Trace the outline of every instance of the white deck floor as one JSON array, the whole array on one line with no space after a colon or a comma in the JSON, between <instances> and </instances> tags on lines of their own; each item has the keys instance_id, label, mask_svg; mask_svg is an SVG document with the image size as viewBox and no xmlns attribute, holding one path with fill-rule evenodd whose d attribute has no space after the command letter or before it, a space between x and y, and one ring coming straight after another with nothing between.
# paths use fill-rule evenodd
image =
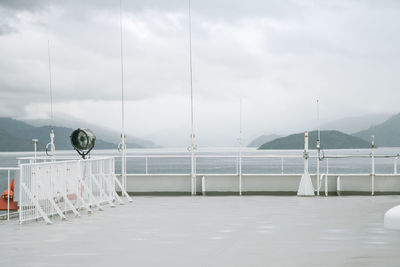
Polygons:
<instances>
[{"instance_id":1,"label":"white deck floor","mask_svg":"<svg viewBox=\"0 0 400 267\"><path fill-rule=\"evenodd\" d=\"M383 215L390 208L400 203L400 196L306 198L298 197L246 196L244 197L135 197L134 203L98 211L90 216L86 215L81 218L72 218L65 223L53 217L54 225L46 225L42 222L35 222L23 225L5 222L1 225L0 262L1 266L340 266L400 266L400 231L383 229Z\"/></svg>"}]
</instances>

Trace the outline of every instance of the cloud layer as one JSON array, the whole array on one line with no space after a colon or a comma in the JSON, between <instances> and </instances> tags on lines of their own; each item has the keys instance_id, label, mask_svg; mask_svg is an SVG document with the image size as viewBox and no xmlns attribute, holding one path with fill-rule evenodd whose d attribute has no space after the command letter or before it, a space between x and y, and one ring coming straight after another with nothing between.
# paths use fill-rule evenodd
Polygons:
<instances>
[{"instance_id":1,"label":"cloud layer","mask_svg":"<svg viewBox=\"0 0 400 267\"><path fill-rule=\"evenodd\" d=\"M260 133L283 133L315 128L315 101L321 99L321 119L325 121L351 115L398 112L399 86L400 38L397 30L400 25L400 6L397 1L261 1L200 1L192 0L192 13L195 126L199 145L233 145L236 141L239 129L239 98L243 98L244 136L248 139ZM0 9L0 115L18 118L43 118L49 116L49 91L47 41L51 43L52 78L55 112L101 124L106 127L119 129L121 88L120 71L119 1L42 1L1 1ZM188 144L190 127L188 32L188 2L183 0L123 1L123 20L125 84L128 135L150 138L163 145L182 146Z\"/></svg>"}]
</instances>

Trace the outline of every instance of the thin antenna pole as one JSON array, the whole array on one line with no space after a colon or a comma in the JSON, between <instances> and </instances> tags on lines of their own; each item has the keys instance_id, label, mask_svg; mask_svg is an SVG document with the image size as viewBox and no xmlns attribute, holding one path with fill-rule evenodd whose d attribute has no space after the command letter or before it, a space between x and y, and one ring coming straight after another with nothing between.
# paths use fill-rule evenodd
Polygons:
<instances>
[{"instance_id":1,"label":"thin antenna pole","mask_svg":"<svg viewBox=\"0 0 400 267\"><path fill-rule=\"evenodd\" d=\"M121 69L121 120L122 118L121 126L122 130L121 135L121 144L122 158L121 163L122 181L122 185L125 191L126 191L126 154L125 133L125 116L124 95L124 74L123 53L123 37L122 16L122 0L120 0L120 55L121 63L120 61Z\"/></svg>"},{"instance_id":2,"label":"thin antenna pole","mask_svg":"<svg viewBox=\"0 0 400 267\"><path fill-rule=\"evenodd\" d=\"M240 116L239 120L240 122L239 139L239 195L242 195L242 98L240 98Z\"/></svg>"},{"instance_id":3,"label":"thin antenna pole","mask_svg":"<svg viewBox=\"0 0 400 267\"><path fill-rule=\"evenodd\" d=\"M320 132L319 115L319 101L317 98L317 129L318 133L317 142L316 147L317 145L317 194L319 197L320 193L320 156L320 151L321 147L320 142Z\"/></svg>"},{"instance_id":4,"label":"thin antenna pole","mask_svg":"<svg viewBox=\"0 0 400 267\"><path fill-rule=\"evenodd\" d=\"M122 17L122 0L120 0L120 55L121 63L120 61L121 69L121 99L122 107L121 105L122 113L122 133L124 133L125 129L125 124L124 126L125 121L124 119L125 115L124 100L124 73L123 54L123 36ZM125 139L124 136L122 137L123 141Z\"/></svg>"},{"instance_id":5,"label":"thin antenna pole","mask_svg":"<svg viewBox=\"0 0 400 267\"><path fill-rule=\"evenodd\" d=\"M193 101L193 79L192 60L192 42L191 23L191 0L189 0L189 42L189 51L190 69L190 82L191 100L191 129L192 135L194 132L194 122Z\"/></svg>"},{"instance_id":6,"label":"thin antenna pole","mask_svg":"<svg viewBox=\"0 0 400 267\"><path fill-rule=\"evenodd\" d=\"M191 153L191 167L192 189L192 195L196 195L196 187L195 160L195 156L194 149L195 151L194 137L195 139L194 130L194 119L193 98L193 80L192 59L192 40L191 19L191 0L188 0L188 6L189 28L189 52L190 74L190 85L191 107L191 132L190 137L191 141L191 145L190 149Z\"/></svg>"},{"instance_id":7,"label":"thin antenna pole","mask_svg":"<svg viewBox=\"0 0 400 267\"><path fill-rule=\"evenodd\" d=\"M54 122L53 119L53 102L52 85L52 76L51 67L50 50L50 42L48 39L48 58L49 76L49 83L50 97L51 119L51 128L53 129Z\"/></svg>"},{"instance_id":8,"label":"thin antenna pole","mask_svg":"<svg viewBox=\"0 0 400 267\"><path fill-rule=\"evenodd\" d=\"M52 156L54 156L55 151L55 147L54 140L55 136L53 126L54 126L53 113L53 103L52 84L51 60L50 53L50 42L48 39L48 58L49 76L49 80L50 100L50 104L51 118L50 122L51 126L50 135L50 144L49 142L46 146L46 154L49 155L48 152L50 146L51 157Z\"/></svg>"},{"instance_id":9,"label":"thin antenna pole","mask_svg":"<svg viewBox=\"0 0 400 267\"><path fill-rule=\"evenodd\" d=\"M319 101L317 98L317 121L318 127L317 125L318 129L318 141L320 141L320 122L319 107Z\"/></svg>"}]
</instances>

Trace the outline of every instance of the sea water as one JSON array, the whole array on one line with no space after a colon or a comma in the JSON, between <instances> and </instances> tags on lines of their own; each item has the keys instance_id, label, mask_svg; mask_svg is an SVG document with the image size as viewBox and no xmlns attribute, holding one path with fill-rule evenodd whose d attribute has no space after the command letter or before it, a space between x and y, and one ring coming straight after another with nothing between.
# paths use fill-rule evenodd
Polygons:
<instances>
[{"instance_id":1,"label":"sea water","mask_svg":"<svg viewBox=\"0 0 400 267\"><path fill-rule=\"evenodd\" d=\"M188 174L191 170L191 163L190 154L185 148L157 148L153 149L129 149L127 153L127 174L142 174L146 173L146 157L128 157L131 156L148 156L147 161L147 172L150 174ZM257 150L254 148L243 148L242 153L243 157L242 162L242 173L257 174L290 174L303 172L303 165L302 150ZM239 151L237 147L231 148L201 148L196 151L196 155L210 157L198 157L196 160L196 172L200 174L234 174L238 172ZM371 158L332 158L320 160L320 173L367 173L371 173ZM17 167L18 165L16 158L33 156L33 152L0 152L0 167ZM387 174L394 172L394 158L375 158L375 169L376 173ZM371 149L352 149L342 150L324 150L325 157L341 155L370 155ZM121 173L121 164L120 153L116 150L94 150L92 156L116 156L116 164L115 169L116 173ZM400 148L377 148L374 155L396 155L400 152ZM7 187L7 171L0 171L0 190ZM317 158L310 158L309 163L309 169L310 173L315 173L317 166ZM57 151L57 156L74 156L78 159L76 151ZM310 150L310 156L316 156L316 150ZM44 152L39 152L37 156L44 156ZM15 177L15 172L11 172L11 178ZM286 155L297 156L296 158L286 157ZM188 157L173 157L177 155L180 156L186 155ZM268 157L272 155L277 155L274 158Z\"/></svg>"}]
</instances>

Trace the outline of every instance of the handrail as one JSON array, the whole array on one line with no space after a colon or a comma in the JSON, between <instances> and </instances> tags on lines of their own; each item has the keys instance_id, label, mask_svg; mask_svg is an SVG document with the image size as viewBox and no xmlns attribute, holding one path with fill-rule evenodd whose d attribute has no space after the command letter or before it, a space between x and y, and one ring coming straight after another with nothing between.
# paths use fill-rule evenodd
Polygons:
<instances>
[{"instance_id":1,"label":"handrail","mask_svg":"<svg viewBox=\"0 0 400 267\"><path fill-rule=\"evenodd\" d=\"M44 162L28 163L22 163L19 165L44 165L55 164L59 164L75 162L82 161L86 162L89 161L104 160L114 158L116 158L111 156L109 157L102 157L87 159L84 160L80 159L69 160L48 162Z\"/></svg>"},{"instance_id":2,"label":"handrail","mask_svg":"<svg viewBox=\"0 0 400 267\"><path fill-rule=\"evenodd\" d=\"M0 167L0 171L14 170L18 170L21 168L17 167Z\"/></svg>"},{"instance_id":3,"label":"handrail","mask_svg":"<svg viewBox=\"0 0 400 267\"><path fill-rule=\"evenodd\" d=\"M138 154L136 155L126 155L127 158L185 158L189 158L192 156L189 154ZM250 155L242 154L241 158L303 158L303 154L270 154ZM39 157L17 157L16 160L43 160L72 159L77 160L81 158L74 156L56 156L52 157L44 156ZM195 158L236 158L240 156L236 154L237 152L233 152L230 154L197 154ZM370 154L350 154L348 155L338 155L324 156L323 158L329 159L352 158L370 158L373 156ZM392 155L374 155L375 158L395 158L400 157L399 153ZM93 159L103 158L107 156L117 158L123 157L119 155L101 155L98 157L93 155ZM318 158L318 156L314 155L310 155L309 158Z\"/></svg>"}]
</instances>

